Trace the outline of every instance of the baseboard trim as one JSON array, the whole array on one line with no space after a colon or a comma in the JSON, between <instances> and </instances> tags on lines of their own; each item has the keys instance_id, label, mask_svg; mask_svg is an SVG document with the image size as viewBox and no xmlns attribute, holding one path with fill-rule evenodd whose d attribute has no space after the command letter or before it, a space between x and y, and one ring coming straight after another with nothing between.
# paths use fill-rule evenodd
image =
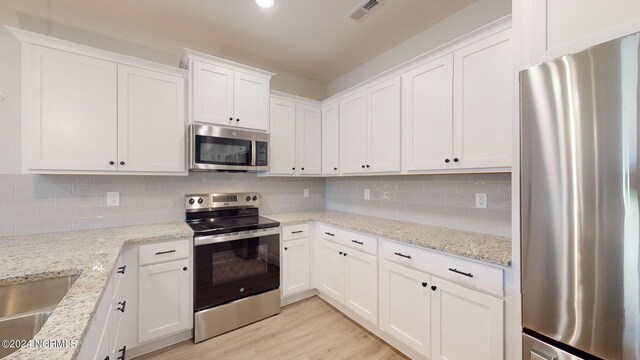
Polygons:
<instances>
[{"instance_id":1,"label":"baseboard trim","mask_svg":"<svg viewBox=\"0 0 640 360\"><path fill-rule=\"evenodd\" d=\"M281 299L281 307L283 307L294 303L303 300L317 295L318 291L315 289L311 289L300 293L288 296Z\"/></svg>"},{"instance_id":2,"label":"baseboard trim","mask_svg":"<svg viewBox=\"0 0 640 360\"><path fill-rule=\"evenodd\" d=\"M186 340L192 339L193 335L192 329L189 329L176 334L167 336L157 340L143 344L131 349L127 349L127 358L133 358L141 356L170 346Z\"/></svg>"}]
</instances>

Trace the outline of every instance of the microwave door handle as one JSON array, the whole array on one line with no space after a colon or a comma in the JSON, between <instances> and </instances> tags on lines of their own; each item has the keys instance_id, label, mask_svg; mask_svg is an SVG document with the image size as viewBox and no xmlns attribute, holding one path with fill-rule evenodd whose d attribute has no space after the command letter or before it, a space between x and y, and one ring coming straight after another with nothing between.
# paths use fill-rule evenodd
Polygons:
<instances>
[{"instance_id":1,"label":"microwave door handle","mask_svg":"<svg viewBox=\"0 0 640 360\"><path fill-rule=\"evenodd\" d=\"M255 167L257 166L256 156L257 152L257 142L254 138L251 142L251 162L250 166Z\"/></svg>"}]
</instances>

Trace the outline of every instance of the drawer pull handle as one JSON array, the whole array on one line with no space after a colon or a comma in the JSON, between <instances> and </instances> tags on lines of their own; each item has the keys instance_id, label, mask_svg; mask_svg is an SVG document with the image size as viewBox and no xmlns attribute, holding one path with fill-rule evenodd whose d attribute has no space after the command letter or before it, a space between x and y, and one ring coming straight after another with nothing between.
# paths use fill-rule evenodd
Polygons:
<instances>
[{"instance_id":1,"label":"drawer pull handle","mask_svg":"<svg viewBox=\"0 0 640 360\"><path fill-rule=\"evenodd\" d=\"M174 253L177 251L175 250L167 250L169 251L156 252L155 255L160 255L165 254Z\"/></svg>"},{"instance_id":2,"label":"drawer pull handle","mask_svg":"<svg viewBox=\"0 0 640 360\"><path fill-rule=\"evenodd\" d=\"M361 245L365 244L364 243L356 240L351 240L351 242Z\"/></svg>"},{"instance_id":3,"label":"drawer pull handle","mask_svg":"<svg viewBox=\"0 0 640 360\"><path fill-rule=\"evenodd\" d=\"M466 273L458 270L454 268L449 268L449 271L459 274L469 277L473 278L473 274L471 273Z\"/></svg>"},{"instance_id":4,"label":"drawer pull handle","mask_svg":"<svg viewBox=\"0 0 640 360\"><path fill-rule=\"evenodd\" d=\"M327 232L325 232L325 234L333 237L334 235L335 237L335 234Z\"/></svg>"},{"instance_id":5,"label":"drawer pull handle","mask_svg":"<svg viewBox=\"0 0 640 360\"><path fill-rule=\"evenodd\" d=\"M126 355L126 346L122 346L124 347L120 349L117 351L122 353L122 356L117 357L117 360L124 360Z\"/></svg>"},{"instance_id":6,"label":"drawer pull handle","mask_svg":"<svg viewBox=\"0 0 640 360\"><path fill-rule=\"evenodd\" d=\"M117 303L121 306L117 308L117 310L122 312L123 313L125 312L126 304L126 300L122 302L119 302Z\"/></svg>"},{"instance_id":7,"label":"drawer pull handle","mask_svg":"<svg viewBox=\"0 0 640 360\"><path fill-rule=\"evenodd\" d=\"M411 259L411 256L409 255L407 255L397 252L393 254L395 254L396 255L404 258Z\"/></svg>"},{"instance_id":8,"label":"drawer pull handle","mask_svg":"<svg viewBox=\"0 0 640 360\"><path fill-rule=\"evenodd\" d=\"M292 231L292 235L293 234L303 233L305 231L301 230L298 230L300 231Z\"/></svg>"},{"instance_id":9,"label":"drawer pull handle","mask_svg":"<svg viewBox=\"0 0 640 360\"><path fill-rule=\"evenodd\" d=\"M117 273L122 274L124 274L126 269L126 265L124 265L119 267L118 268Z\"/></svg>"}]
</instances>

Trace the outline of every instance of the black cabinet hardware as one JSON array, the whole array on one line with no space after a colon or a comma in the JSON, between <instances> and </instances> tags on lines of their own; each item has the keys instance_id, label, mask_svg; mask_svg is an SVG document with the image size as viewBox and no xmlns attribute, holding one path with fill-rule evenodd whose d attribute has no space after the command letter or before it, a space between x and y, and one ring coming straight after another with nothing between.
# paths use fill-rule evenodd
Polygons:
<instances>
[{"instance_id":1,"label":"black cabinet hardware","mask_svg":"<svg viewBox=\"0 0 640 360\"><path fill-rule=\"evenodd\" d=\"M187 271L188 268L187 267L183 267L183 271Z\"/></svg>"},{"instance_id":2,"label":"black cabinet hardware","mask_svg":"<svg viewBox=\"0 0 640 360\"><path fill-rule=\"evenodd\" d=\"M305 169L306 168L302 167L301 170L304 171Z\"/></svg>"},{"instance_id":3,"label":"black cabinet hardware","mask_svg":"<svg viewBox=\"0 0 640 360\"><path fill-rule=\"evenodd\" d=\"M334 167L334 170L337 171L337 167Z\"/></svg>"},{"instance_id":4,"label":"black cabinet hardware","mask_svg":"<svg viewBox=\"0 0 640 360\"><path fill-rule=\"evenodd\" d=\"M473 274L471 273L466 273L458 270L454 268L449 268L448 270L452 272L456 273L469 277L473 278Z\"/></svg>"},{"instance_id":5,"label":"black cabinet hardware","mask_svg":"<svg viewBox=\"0 0 640 360\"><path fill-rule=\"evenodd\" d=\"M284 249L285 251L289 249L287 248L286 246Z\"/></svg>"},{"instance_id":6,"label":"black cabinet hardware","mask_svg":"<svg viewBox=\"0 0 640 360\"><path fill-rule=\"evenodd\" d=\"M119 267L118 268L117 273L122 274L124 274L126 269L126 265L124 265Z\"/></svg>"},{"instance_id":7,"label":"black cabinet hardware","mask_svg":"<svg viewBox=\"0 0 640 360\"><path fill-rule=\"evenodd\" d=\"M107 355L104 360L110 360L110 357Z\"/></svg>"},{"instance_id":8,"label":"black cabinet hardware","mask_svg":"<svg viewBox=\"0 0 640 360\"><path fill-rule=\"evenodd\" d=\"M233 118L231 117L230 116L229 121L233 121Z\"/></svg>"},{"instance_id":9,"label":"black cabinet hardware","mask_svg":"<svg viewBox=\"0 0 640 360\"><path fill-rule=\"evenodd\" d=\"M124 161L120 161L120 165L125 165L125 162Z\"/></svg>"},{"instance_id":10,"label":"black cabinet hardware","mask_svg":"<svg viewBox=\"0 0 640 360\"><path fill-rule=\"evenodd\" d=\"M455 161L453 162L459 162L459 159L457 158L452 159Z\"/></svg>"},{"instance_id":11,"label":"black cabinet hardware","mask_svg":"<svg viewBox=\"0 0 640 360\"><path fill-rule=\"evenodd\" d=\"M409 255L407 255L397 252L393 254L395 254L395 255L409 259L411 259L411 256Z\"/></svg>"},{"instance_id":12,"label":"black cabinet hardware","mask_svg":"<svg viewBox=\"0 0 640 360\"><path fill-rule=\"evenodd\" d=\"M428 283L427 285L427 282L422 282L422 286L425 287L427 287Z\"/></svg>"},{"instance_id":13,"label":"black cabinet hardware","mask_svg":"<svg viewBox=\"0 0 640 360\"><path fill-rule=\"evenodd\" d=\"M122 301L124 302L118 302L119 306L120 305L117 309L117 310L122 312L123 314L125 311L126 305L126 301Z\"/></svg>"},{"instance_id":14,"label":"black cabinet hardware","mask_svg":"<svg viewBox=\"0 0 640 360\"><path fill-rule=\"evenodd\" d=\"M113 161L109 161L109 165L113 165L116 163Z\"/></svg>"},{"instance_id":15,"label":"black cabinet hardware","mask_svg":"<svg viewBox=\"0 0 640 360\"><path fill-rule=\"evenodd\" d=\"M346 251L344 254L343 252L343 256L347 256L347 255Z\"/></svg>"},{"instance_id":16,"label":"black cabinet hardware","mask_svg":"<svg viewBox=\"0 0 640 360\"><path fill-rule=\"evenodd\" d=\"M431 286L431 288L434 292L437 288L436 286Z\"/></svg>"},{"instance_id":17,"label":"black cabinet hardware","mask_svg":"<svg viewBox=\"0 0 640 360\"><path fill-rule=\"evenodd\" d=\"M445 163L449 163L450 161L451 160L447 158L446 160L445 158Z\"/></svg>"},{"instance_id":18,"label":"black cabinet hardware","mask_svg":"<svg viewBox=\"0 0 640 360\"><path fill-rule=\"evenodd\" d=\"M365 169L365 165L361 165L363 169L364 167Z\"/></svg>"},{"instance_id":19,"label":"black cabinet hardware","mask_svg":"<svg viewBox=\"0 0 640 360\"><path fill-rule=\"evenodd\" d=\"M339 254L342 255L343 253L344 252L340 251Z\"/></svg>"},{"instance_id":20,"label":"black cabinet hardware","mask_svg":"<svg viewBox=\"0 0 640 360\"><path fill-rule=\"evenodd\" d=\"M165 254L174 253L177 251L175 250L167 250L169 251L156 252L155 255L160 255Z\"/></svg>"},{"instance_id":21,"label":"black cabinet hardware","mask_svg":"<svg viewBox=\"0 0 640 360\"><path fill-rule=\"evenodd\" d=\"M370 165L366 165L366 168L370 168Z\"/></svg>"},{"instance_id":22,"label":"black cabinet hardware","mask_svg":"<svg viewBox=\"0 0 640 360\"><path fill-rule=\"evenodd\" d=\"M361 245L365 244L364 243L356 240L351 240L351 242Z\"/></svg>"},{"instance_id":23,"label":"black cabinet hardware","mask_svg":"<svg viewBox=\"0 0 640 360\"><path fill-rule=\"evenodd\" d=\"M299 231L292 231L292 235L293 234L303 233L303 231L301 230Z\"/></svg>"},{"instance_id":24,"label":"black cabinet hardware","mask_svg":"<svg viewBox=\"0 0 640 360\"><path fill-rule=\"evenodd\" d=\"M241 120L238 118L237 117L236 122L239 122Z\"/></svg>"},{"instance_id":25,"label":"black cabinet hardware","mask_svg":"<svg viewBox=\"0 0 640 360\"><path fill-rule=\"evenodd\" d=\"M295 170L295 167L292 167L292 170Z\"/></svg>"},{"instance_id":26,"label":"black cabinet hardware","mask_svg":"<svg viewBox=\"0 0 640 360\"><path fill-rule=\"evenodd\" d=\"M117 360L125 360L126 350L126 346L122 346L124 347L120 349L117 351L122 353L122 355L118 357L117 356Z\"/></svg>"},{"instance_id":27,"label":"black cabinet hardware","mask_svg":"<svg viewBox=\"0 0 640 360\"><path fill-rule=\"evenodd\" d=\"M325 232L325 234L333 237L334 235L335 237L335 234L327 232Z\"/></svg>"}]
</instances>

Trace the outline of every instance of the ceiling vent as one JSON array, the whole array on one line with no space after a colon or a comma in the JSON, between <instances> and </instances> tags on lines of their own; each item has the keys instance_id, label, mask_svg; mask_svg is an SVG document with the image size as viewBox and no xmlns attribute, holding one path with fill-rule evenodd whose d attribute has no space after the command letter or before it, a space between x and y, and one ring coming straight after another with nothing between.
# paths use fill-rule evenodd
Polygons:
<instances>
[{"instance_id":1,"label":"ceiling vent","mask_svg":"<svg viewBox=\"0 0 640 360\"><path fill-rule=\"evenodd\" d=\"M372 12L377 9L384 4L384 0L366 0L353 10L349 15L352 19L359 21L363 19Z\"/></svg>"}]
</instances>

